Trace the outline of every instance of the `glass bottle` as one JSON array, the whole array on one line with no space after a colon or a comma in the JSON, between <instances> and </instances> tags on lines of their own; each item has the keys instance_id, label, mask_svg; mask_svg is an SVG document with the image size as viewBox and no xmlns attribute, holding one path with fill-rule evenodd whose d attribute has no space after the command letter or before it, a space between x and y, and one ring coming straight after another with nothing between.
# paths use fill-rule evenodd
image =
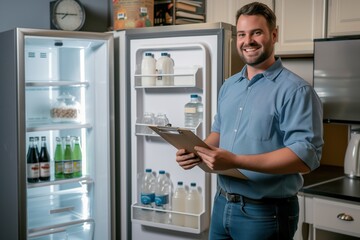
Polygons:
<instances>
[{"instance_id":1,"label":"glass bottle","mask_svg":"<svg viewBox=\"0 0 360 240\"><path fill-rule=\"evenodd\" d=\"M55 179L62 179L64 178L63 167L63 159L64 161L63 153L63 149L62 142L60 137L56 137L56 145L54 154L55 170Z\"/></svg>"},{"instance_id":2,"label":"glass bottle","mask_svg":"<svg viewBox=\"0 0 360 240\"><path fill-rule=\"evenodd\" d=\"M66 178L72 178L73 176L73 162L71 157L72 152L71 143L71 137L67 135L66 140L64 152L63 171L65 179Z\"/></svg>"},{"instance_id":3,"label":"glass bottle","mask_svg":"<svg viewBox=\"0 0 360 240\"><path fill-rule=\"evenodd\" d=\"M73 162L73 177L81 177L82 175L82 152L80 143L80 139L79 137L75 137L74 142L74 146L72 152L72 156L71 158Z\"/></svg>"},{"instance_id":4,"label":"glass bottle","mask_svg":"<svg viewBox=\"0 0 360 240\"><path fill-rule=\"evenodd\" d=\"M41 138L41 147L39 159L40 169L40 177L39 177L41 181L49 181L50 179L50 157L47 148L46 142L46 138L47 137L43 136Z\"/></svg>"},{"instance_id":5,"label":"glass bottle","mask_svg":"<svg viewBox=\"0 0 360 240\"><path fill-rule=\"evenodd\" d=\"M38 154L35 147L34 142L34 137L30 137L29 140L29 151L27 155L27 181L30 183L35 183L39 181L39 159Z\"/></svg>"}]
</instances>

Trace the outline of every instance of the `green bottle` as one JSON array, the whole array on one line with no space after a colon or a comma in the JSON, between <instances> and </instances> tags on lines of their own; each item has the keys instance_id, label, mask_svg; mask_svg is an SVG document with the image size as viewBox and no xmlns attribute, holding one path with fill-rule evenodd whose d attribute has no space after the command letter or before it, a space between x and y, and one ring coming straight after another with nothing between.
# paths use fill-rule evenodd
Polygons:
<instances>
[{"instance_id":1,"label":"green bottle","mask_svg":"<svg viewBox=\"0 0 360 240\"><path fill-rule=\"evenodd\" d=\"M63 169L63 149L61 139L60 137L56 137L56 145L54 154L55 172L55 179L62 179L64 178Z\"/></svg>"},{"instance_id":2,"label":"green bottle","mask_svg":"<svg viewBox=\"0 0 360 240\"><path fill-rule=\"evenodd\" d=\"M69 136L66 137L66 142L64 152L64 172L64 177L67 178L72 178L73 176L73 162L71 157L72 153L71 144L71 137Z\"/></svg>"},{"instance_id":3,"label":"green bottle","mask_svg":"<svg viewBox=\"0 0 360 240\"><path fill-rule=\"evenodd\" d=\"M82 152L80 143L80 139L79 137L75 137L74 148L73 146L72 154L73 168L73 177L81 177L82 175Z\"/></svg>"}]
</instances>

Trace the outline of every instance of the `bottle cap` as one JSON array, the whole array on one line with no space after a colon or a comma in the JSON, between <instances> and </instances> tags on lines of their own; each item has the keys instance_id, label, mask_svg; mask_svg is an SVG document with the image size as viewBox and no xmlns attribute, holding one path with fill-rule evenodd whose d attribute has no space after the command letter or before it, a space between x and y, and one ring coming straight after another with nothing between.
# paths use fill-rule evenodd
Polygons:
<instances>
[{"instance_id":1,"label":"bottle cap","mask_svg":"<svg viewBox=\"0 0 360 240\"><path fill-rule=\"evenodd\" d=\"M165 171L163 170L159 170L159 174L165 174Z\"/></svg>"},{"instance_id":2,"label":"bottle cap","mask_svg":"<svg viewBox=\"0 0 360 240\"><path fill-rule=\"evenodd\" d=\"M145 56L152 56L152 53L148 52L147 53L146 51Z\"/></svg>"},{"instance_id":3,"label":"bottle cap","mask_svg":"<svg viewBox=\"0 0 360 240\"><path fill-rule=\"evenodd\" d=\"M195 187L196 185L195 181L194 183L193 181L190 185L191 187Z\"/></svg>"},{"instance_id":4,"label":"bottle cap","mask_svg":"<svg viewBox=\"0 0 360 240\"><path fill-rule=\"evenodd\" d=\"M191 96L189 97L194 98L198 98L198 95L196 94L191 94Z\"/></svg>"},{"instance_id":5,"label":"bottle cap","mask_svg":"<svg viewBox=\"0 0 360 240\"><path fill-rule=\"evenodd\" d=\"M152 169L149 168L144 171L147 173L151 172L150 173L153 171L152 170Z\"/></svg>"},{"instance_id":6,"label":"bottle cap","mask_svg":"<svg viewBox=\"0 0 360 240\"><path fill-rule=\"evenodd\" d=\"M178 181L177 185L182 186L183 184L183 182L182 181Z\"/></svg>"},{"instance_id":7,"label":"bottle cap","mask_svg":"<svg viewBox=\"0 0 360 240\"><path fill-rule=\"evenodd\" d=\"M169 54L165 52L163 52L162 51L161 56L168 56Z\"/></svg>"}]
</instances>

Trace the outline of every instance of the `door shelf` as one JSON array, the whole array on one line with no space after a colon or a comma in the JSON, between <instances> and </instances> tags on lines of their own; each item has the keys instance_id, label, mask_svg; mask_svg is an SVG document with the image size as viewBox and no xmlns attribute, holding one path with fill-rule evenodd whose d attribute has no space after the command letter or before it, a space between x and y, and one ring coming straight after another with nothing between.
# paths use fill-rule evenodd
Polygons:
<instances>
[{"instance_id":1,"label":"door shelf","mask_svg":"<svg viewBox=\"0 0 360 240\"><path fill-rule=\"evenodd\" d=\"M155 208L149 208L141 206L137 203L133 203L131 210L131 218L133 222L140 223L142 225L171 230L184 232L198 234L208 229L209 225L209 216L204 211L199 214L194 214L188 213L178 212L167 210L162 210L156 209L156 211L160 211L169 214L169 219L170 219L168 224L155 222L153 219L142 219L143 216L142 213L143 210L154 212ZM193 221L197 227L191 228L193 227L187 227L183 226L175 225L171 223L171 216L176 216L176 215L180 216L184 216L187 222L189 221Z\"/></svg>"},{"instance_id":2,"label":"door shelf","mask_svg":"<svg viewBox=\"0 0 360 240\"><path fill-rule=\"evenodd\" d=\"M135 88L157 88L155 89L162 88L176 88L193 87L202 88L202 75L201 77L202 72L200 67L198 66L195 66L191 67L174 67L174 74L147 74L149 75L136 74L134 75L135 79ZM164 85L158 86L160 85L148 86L142 86L141 81L141 77L159 77L162 76L168 76L172 77L174 81L174 85Z\"/></svg>"},{"instance_id":3,"label":"door shelf","mask_svg":"<svg viewBox=\"0 0 360 240\"><path fill-rule=\"evenodd\" d=\"M86 219L82 220L74 221L62 224L54 225L47 227L43 228L31 229L28 230L28 239L38 240L53 239L51 240L64 239L93 239L94 232L94 228L95 220L90 218L91 219Z\"/></svg>"}]
</instances>

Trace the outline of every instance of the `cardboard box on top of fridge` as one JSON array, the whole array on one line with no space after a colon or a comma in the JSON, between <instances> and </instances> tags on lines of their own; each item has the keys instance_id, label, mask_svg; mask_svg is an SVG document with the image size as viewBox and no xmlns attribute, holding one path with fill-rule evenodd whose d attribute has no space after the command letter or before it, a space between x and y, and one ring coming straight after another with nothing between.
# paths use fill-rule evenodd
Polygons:
<instances>
[{"instance_id":1,"label":"cardboard box on top of fridge","mask_svg":"<svg viewBox=\"0 0 360 240\"><path fill-rule=\"evenodd\" d=\"M154 12L154 0L113 0L113 13L114 21L113 25L114 30L120 30L132 28L137 28L148 27L153 26Z\"/></svg>"}]
</instances>

